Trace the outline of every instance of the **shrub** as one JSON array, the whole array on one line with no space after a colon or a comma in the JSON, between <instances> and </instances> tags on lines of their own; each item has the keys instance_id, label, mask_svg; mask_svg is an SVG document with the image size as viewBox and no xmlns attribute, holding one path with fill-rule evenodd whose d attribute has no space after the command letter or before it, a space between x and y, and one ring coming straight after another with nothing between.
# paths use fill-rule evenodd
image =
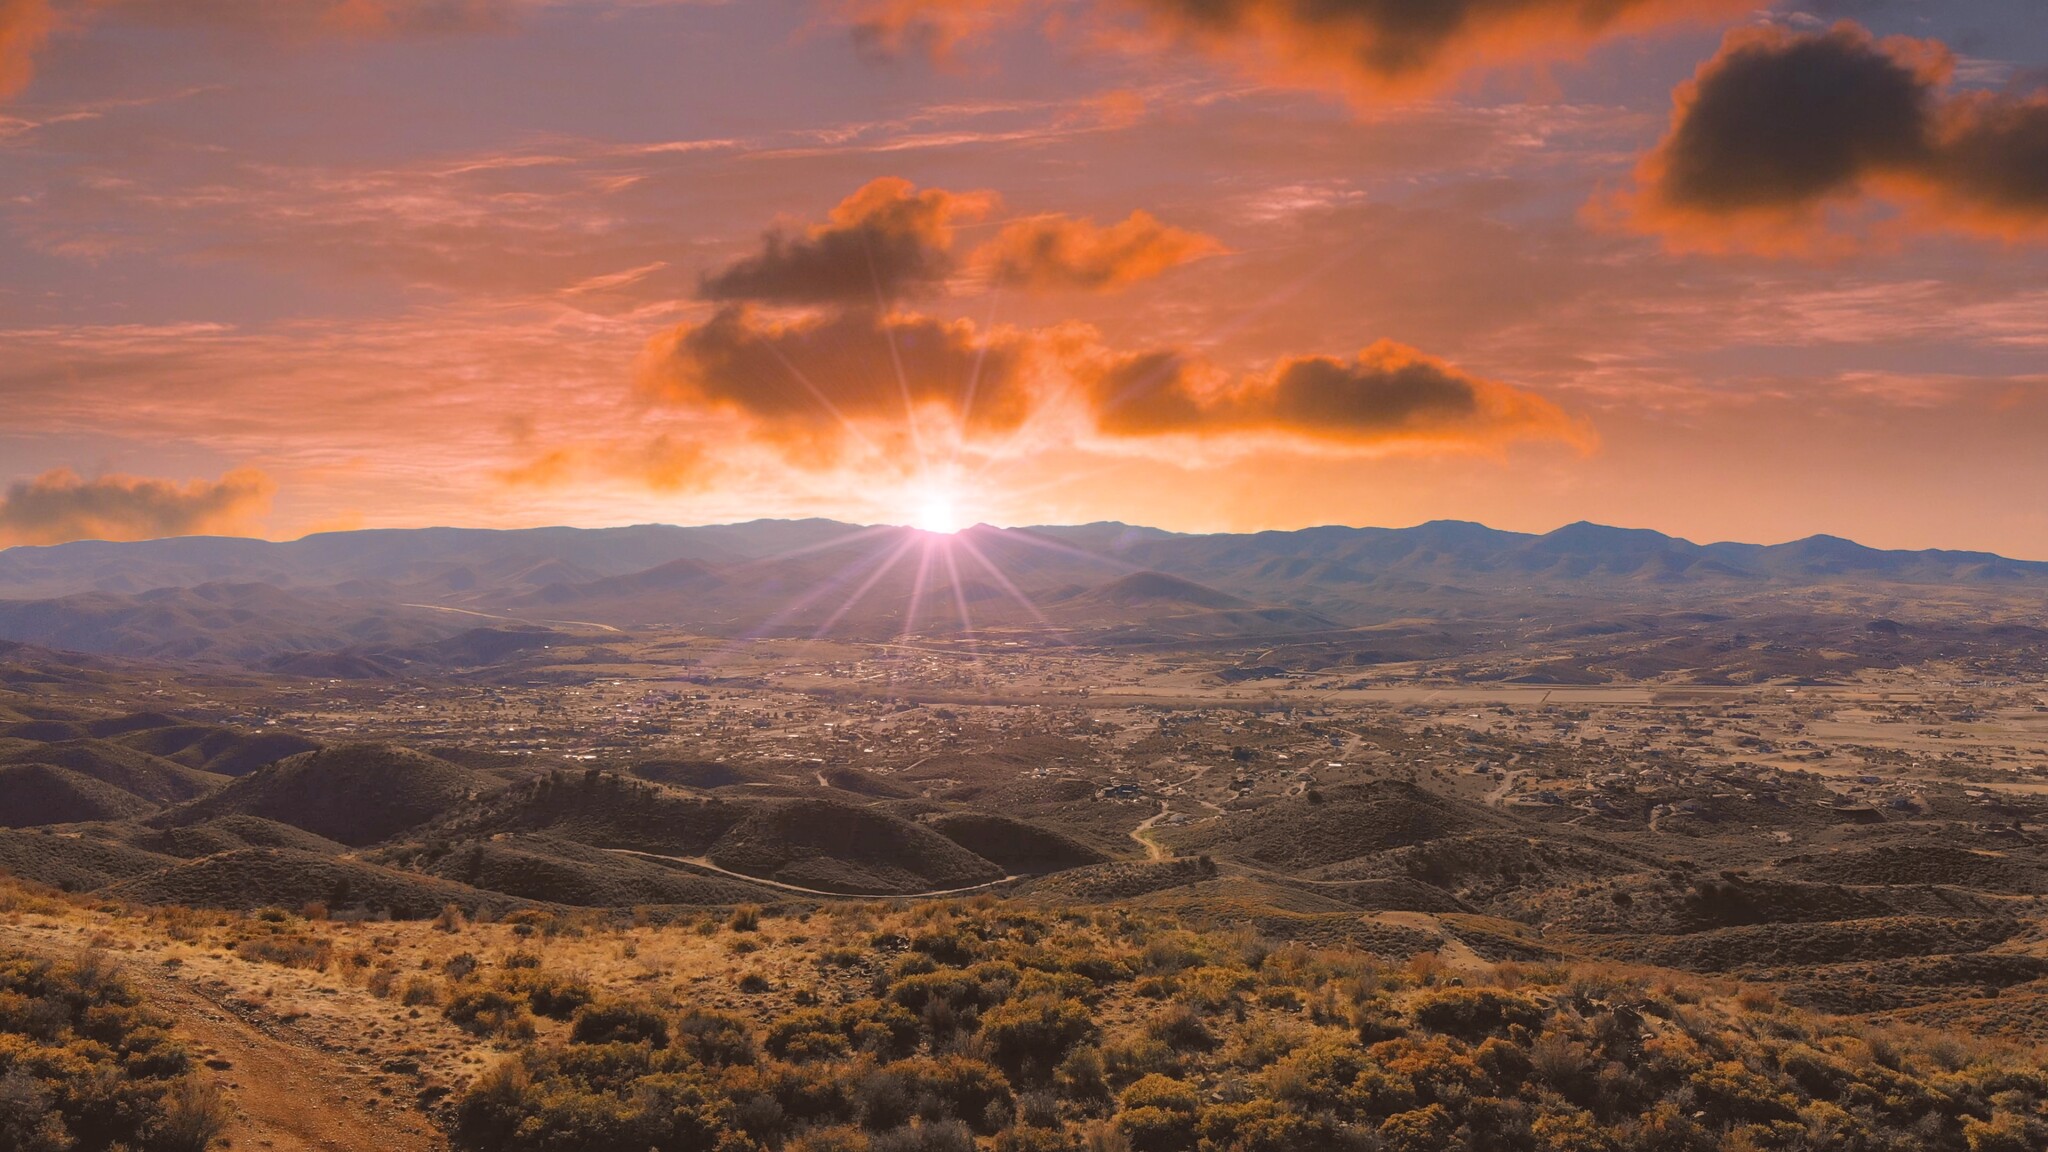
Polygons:
<instances>
[{"instance_id":1,"label":"shrub","mask_svg":"<svg viewBox=\"0 0 2048 1152\"><path fill-rule=\"evenodd\" d=\"M1542 1006L1524 996L1488 988L1462 988L1454 987L1425 992L1419 995L1412 1008L1413 1019L1421 1027L1471 1041L1490 1035L1504 1034L1511 1025L1533 1028L1540 1026L1547 1014Z\"/></svg>"},{"instance_id":2,"label":"shrub","mask_svg":"<svg viewBox=\"0 0 2048 1152\"><path fill-rule=\"evenodd\" d=\"M633 1080L630 1094L595 1092L548 1056L530 1052L487 1071L457 1102L452 1141L459 1148L493 1152L645 1152L649 1149L699 1149L708 1152L742 1152L749 1144L735 1136L727 1103L703 1083L684 1074L662 1072Z\"/></svg>"},{"instance_id":3,"label":"shrub","mask_svg":"<svg viewBox=\"0 0 2048 1152\"><path fill-rule=\"evenodd\" d=\"M1002 1004L984 1015L979 1034L990 1047L997 1062L1015 1073L1032 1073L1026 1078L1042 1078L1064 1059L1070 1049L1094 1036L1097 1030L1092 1017L1084 1006L1075 1000L1049 997L1036 997Z\"/></svg>"},{"instance_id":4,"label":"shrub","mask_svg":"<svg viewBox=\"0 0 2048 1152\"><path fill-rule=\"evenodd\" d=\"M1440 1104L1431 1104L1426 1107L1397 1114L1388 1118L1380 1125L1377 1134L1382 1146L1389 1152L1438 1152L1450 1145L1454 1124L1448 1111Z\"/></svg>"},{"instance_id":5,"label":"shrub","mask_svg":"<svg viewBox=\"0 0 2048 1152\"><path fill-rule=\"evenodd\" d=\"M1126 1088L1119 1096L1120 1105L1125 1109L1154 1108L1192 1112L1199 1107L1199 1098L1193 1087L1182 1081L1157 1074L1151 1074L1140 1079Z\"/></svg>"},{"instance_id":6,"label":"shrub","mask_svg":"<svg viewBox=\"0 0 2048 1152\"><path fill-rule=\"evenodd\" d=\"M870 1152L975 1152L974 1136L965 1126L954 1120L935 1123L916 1123L874 1137L869 1144Z\"/></svg>"},{"instance_id":7,"label":"shrub","mask_svg":"<svg viewBox=\"0 0 2048 1152\"><path fill-rule=\"evenodd\" d=\"M226 1112L212 1084L195 1078L187 1052L167 1033L171 1020L144 1005L138 993L97 953L89 952L66 965L0 951L0 1149L40 1152L125 1147L141 1152L202 1152L219 1132Z\"/></svg>"},{"instance_id":8,"label":"shrub","mask_svg":"<svg viewBox=\"0 0 2048 1152\"><path fill-rule=\"evenodd\" d=\"M845 1125L837 1125L821 1128L815 1128L793 1139L785 1145L785 1152L871 1152L871 1143L867 1134L859 1128Z\"/></svg>"},{"instance_id":9,"label":"shrub","mask_svg":"<svg viewBox=\"0 0 2048 1152\"><path fill-rule=\"evenodd\" d=\"M1073 1135L1057 1129L1042 1127L1015 1127L999 1133L993 1143L993 1152L1080 1152L1080 1141Z\"/></svg>"},{"instance_id":10,"label":"shrub","mask_svg":"<svg viewBox=\"0 0 2048 1152\"><path fill-rule=\"evenodd\" d=\"M235 954L245 960L289 967L324 971L330 965L332 950L330 942L321 938L293 934L289 935L269 935L242 940L234 947Z\"/></svg>"},{"instance_id":11,"label":"shrub","mask_svg":"<svg viewBox=\"0 0 2048 1152\"><path fill-rule=\"evenodd\" d=\"M1171 1004L1156 1013L1145 1023L1146 1035L1178 1051L1207 1051L1216 1046L1216 1038L1203 1021L1200 1015L1185 1004Z\"/></svg>"},{"instance_id":12,"label":"shrub","mask_svg":"<svg viewBox=\"0 0 2048 1152\"><path fill-rule=\"evenodd\" d=\"M531 1010L538 1015L557 1020L569 1020L577 1010L592 1002L595 994L589 985L564 974L543 972L531 969L520 969L507 974L500 984L509 992L525 997Z\"/></svg>"},{"instance_id":13,"label":"shrub","mask_svg":"<svg viewBox=\"0 0 2048 1152\"><path fill-rule=\"evenodd\" d=\"M743 1020L727 1014L704 1010L692 1010L676 1021L675 1032L677 1045L691 1057L707 1065L718 1066L749 1063L754 1059L755 1049L751 1031Z\"/></svg>"},{"instance_id":14,"label":"shrub","mask_svg":"<svg viewBox=\"0 0 2048 1152\"><path fill-rule=\"evenodd\" d=\"M784 1059L807 1060L843 1055L851 1049L850 1041L840 1028L835 1014L817 1009L807 1009L792 1013L774 1021L768 1029L764 1045L771 1054Z\"/></svg>"},{"instance_id":15,"label":"shrub","mask_svg":"<svg viewBox=\"0 0 2048 1152\"><path fill-rule=\"evenodd\" d=\"M162 1118L151 1132L148 1146L158 1152L205 1152L224 1133L232 1116L232 1109L215 1083L189 1076L175 1082L164 1098Z\"/></svg>"},{"instance_id":16,"label":"shrub","mask_svg":"<svg viewBox=\"0 0 2048 1152\"><path fill-rule=\"evenodd\" d=\"M430 977L414 976L407 981L401 993L401 1004L411 1007L436 1005L441 1002L442 990L440 982Z\"/></svg>"},{"instance_id":17,"label":"shrub","mask_svg":"<svg viewBox=\"0 0 2048 1152\"><path fill-rule=\"evenodd\" d=\"M1117 1126L1127 1140L1132 1152L1184 1152L1193 1147L1196 1133L1196 1117L1192 1112L1151 1107L1119 1111L1116 1120Z\"/></svg>"},{"instance_id":18,"label":"shrub","mask_svg":"<svg viewBox=\"0 0 2048 1152\"><path fill-rule=\"evenodd\" d=\"M998 1069L978 1060L960 1056L910 1058L887 1065L881 1071L904 1086L912 1099L921 1101L917 1111L930 1119L954 1117L986 1135L1005 1125L1014 1102L1009 1083Z\"/></svg>"},{"instance_id":19,"label":"shrub","mask_svg":"<svg viewBox=\"0 0 2048 1152\"><path fill-rule=\"evenodd\" d=\"M1085 1102L1106 1101L1111 1097L1102 1051L1092 1046L1082 1045L1074 1048L1055 1070L1054 1085L1064 1098Z\"/></svg>"},{"instance_id":20,"label":"shrub","mask_svg":"<svg viewBox=\"0 0 2048 1152\"><path fill-rule=\"evenodd\" d=\"M460 990L451 995L443 1012L447 1019L465 1030L481 1035L492 1035L515 1030L525 1018L525 1004L523 999L501 989L472 987Z\"/></svg>"},{"instance_id":21,"label":"shrub","mask_svg":"<svg viewBox=\"0 0 2048 1152\"><path fill-rule=\"evenodd\" d=\"M645 1043L656 1049L667 1048L670 1038L668 1020L663 1014L647 1004L627 1001L607 1001L588 1004L574 1015L569 1041L579 1044Z\"/></svg>"}]
</instances>

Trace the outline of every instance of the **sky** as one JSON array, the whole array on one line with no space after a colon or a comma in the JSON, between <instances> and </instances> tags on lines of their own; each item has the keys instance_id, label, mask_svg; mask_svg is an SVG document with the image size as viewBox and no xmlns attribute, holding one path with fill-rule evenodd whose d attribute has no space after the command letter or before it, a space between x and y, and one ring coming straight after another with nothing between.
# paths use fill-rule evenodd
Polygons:
<instances>
[{"instance_id":1,"label":"sky","mask_svg":"<svg viewBox=\"0 0 2048 1152\"><path fill-rule=\"evenodd\" d=\"M2029 0L856 0L0 0L0 546L218 532L282 538L352 527L684 524L801 516L946 527L1120 520L1189 532L1463 520L1534 532L1582 520L1765 544L1826 532L1885 547L1953 547L2048 559L2048 10Z\"/></svg>"}]
</instances>

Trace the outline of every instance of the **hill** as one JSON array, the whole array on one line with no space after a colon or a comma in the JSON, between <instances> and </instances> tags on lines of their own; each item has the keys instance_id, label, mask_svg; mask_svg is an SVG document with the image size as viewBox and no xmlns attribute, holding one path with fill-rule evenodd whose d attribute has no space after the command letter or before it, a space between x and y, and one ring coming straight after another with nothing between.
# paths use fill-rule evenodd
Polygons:
<instances>
[{"instance_id":1,"label":"hill","mask_svg":"<svg viewBox=\"0 0 2048 1152\"><path fill-rule=\"evenodd\" d=\"M254 816L295 827L352 847L375 843L433 819L483 790L496 786L498 781L431 756L390 745L349 745L299 754L235 780L215 794L164 813L150 820L160 828L187 826L227 816Z\"/></svg>"},{"instance_id":2,"label":"hill","mask_svg":"<svg viewBox=\"0 0 2048 1152\"><path fill-rule=\"evenodd\" d=\"M0 764L46 764L64 768L156 804L171 804L207 795L230 782L226 777L195 769L128 747L116 741L88 737L41 744L18 745L0 752Z\"/></svg>"},{"instance_id":3,"label":"hill","mask_svg":"<svg viewBox=\"0 0 2048 1152\"><path fill-rule=\"evenodd\" d=\"M119 733L100 731L124 746L205 772L233 777L246 775L258 768L319 747L315 741L290 732L247 733L219 726L173 722L168 724L154 724ZM98 730L109 726L95 725Z\"/></svg>"},{"instance_id":4,"label":"hill","mask_svg":"<svg viewBox=\"0 0 2048 1152\"><path fill-rule=\"evenodd\" d=\"M497 893L489 893L435 877L401 872L368 863L287 849L249 848L174 863L170 866L109 885L99 891L106 897L146 904L246 910L270 907L295 909L318 903L334 911L359 910L401 918L432 918L451 903L468 914L499 914L530 905L528 901Z\"/></svg>"},{"instance_id":5,"label":"hill","mask_svg":"<svg viewBox=\"0 0 2048 1152\"><path fill-rule=\"evenodd\" d=\"M0 808L0 827L15 828L39 825L125 819L155 811L158 806L133 794L77 772L46 764L0 764L0 797L6 801Z\"/></svg>"},{"instance_id":6,"label":"hill","mask_svg":"<svg viewBox=\"0 0 2048 1152\"><path fill-rule=\"evenodd\" d=\"M376 854L376 860L465 884L471 887L559 905L614 908L653 904L726 905L772 900L781 894L774 889L727 877L703 875L642 856L603 850L555 837L508 834L484 839L395 849Z\"/></svg>"},{"instance_id":7,"label":"hill","mask_svg":"<svg viewBox=\"0 0 2048 1152\"><path fill-rule=\"evenodd\" d=\"M827 892L880 895L924 892L982 884L1001 879L1004 871L932 830L881 810L836 800L749 797L745 795L693 796L610 773L553 773L460 808L414 836L416 840L471 839L511 832L541 833L594 848L618 849L704 864L747 877Z\"/></svg>"},{"instance_id":8,"label":"hill","mask_svg":"<svg viewBox=\"0 0 2048 1152\"><path fill-rule=\"evenodd\" d=\"M43 829L0 830L0 873L67 891L82 892L95 890L120 880L153 872L176 863L175 859L102 837Z\"/></svg>"},{"instance_id":9,"label":"hill","mask_svg":"<svg viewBox=\"0 0 2048 1152\"><path fill-rule=\"evenodd\" d=\"M1249 602L1239 597L1207 587L1190 580L1154 571L1144 571L1127 575L1083 594L1076 599L1122 607L1212 609L1248 607Z\"/></svg>"},{"instance_id":10,"label":"hill","mask_svg":"<svg viewBox=\"0 0 2048 1152\"><path fill-rule=\"evenodd\" d=\"M247 848L284 848L314 854L340 856L348 851L347 846L300 828L255 816L238 814L207 819L194 824L155 828L137 824L120 829L119 833L127 844L152 852L187 859Z\"/></svg>"},{"instance_id":11,"label":"hill","mask_svg":"<svg viewBox=\"0 0 2048 1152\"><path fill-rule=\"evenodd\" d=\"M1348 785L1280 801L1251 811L1229 813L1216 820L1155 834L1184 854L1210 854L1290 872L1324 867L1396 848L1425 843L1499 823L1499 819L1482 808L1441 797L1404 782L1387 781L1366 785Z\"/></svg>"},{"instance_id":12,"label":"hill","mask_svg":"<svg viewBox=\"0 0 2048 1152\"><path fill-rule=\"evenodd\" d=\"M876 810L827 800L780 800L755 803L712 846L707 856L721 868L787 884L833 892L871 894L912 893L959 888L1001 880L1004 870L933 830Z\"/></svg>"},{"instance_id":13,"label":"hill","mask_svg":"<svg viewBox=\"0 0 2048 1152\"><path fill-rule=\"evenodd\" d=\"M927 821L929 827L970 852L996 864L1010 874L1043 873L1106 863L1108 856L1059 831L1004 816L974 812L951 812L935 815Z\"/></svg>"}]
</instances>

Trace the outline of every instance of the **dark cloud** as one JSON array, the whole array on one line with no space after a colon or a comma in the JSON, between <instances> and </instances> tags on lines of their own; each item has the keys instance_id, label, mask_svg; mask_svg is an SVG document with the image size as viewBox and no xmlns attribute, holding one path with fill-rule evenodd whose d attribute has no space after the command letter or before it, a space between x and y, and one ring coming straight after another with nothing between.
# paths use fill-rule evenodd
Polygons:
<instances>
[{"instance_id":1,"label":"dark cloud","mask_svg":"<svg viewBox=\"0 0 2048 1152\"><path fill-rule=\"evenodd\" d=\"M9 486L0 501L0 545L52 544L81 539L127 540L248 531L254 518L266 511L276 486L261 472L251 469L235 469L216 481L196 480L183 485L155 479L110 474L87 480L61 468Z\"/></svg>"},{"instance_id":2,"label":"dark cloud","mask_svg":"<svg viewBox=\"0 0 2048 1152\"><path fill-rule=\"evenodd\" d=\"M1941 55L1878 42L1855 28L1842 26L1820 36L1791 36L1776 30L1743 33L1729 42L1679 99L1682 108L1664 148L1659 182L1662 195L1674 205L1718 212L1809 201L1853 191L1873 172L1923 164L1931 149L1935 87L1947 74L1946 60Z\"/></svg>"},{"instance_id":3,"label":"dark cloud","mask_svg":"<svg viewBox=\"0 0 2048 1152\"><path fill-rule=\"evenodd\" d=\"M835 207L824 224L796 231L780 227L764 235L762 250L704 278L700 293L709 300L799 304L874 304L935 289L954 271L953 224L981 217L993 207L993 197L980 193L956 194L935 188L919 192L909 181L885 177L869 183Z\"/></svg>"},{"instance_id":4,"label":"dark cloud","mask_svg":"<svg viewBox=\"0 0 2048 1152\"><path fill-rule=\"evenodd\" d=\"M702 325L686 326L655 340L642 367L642 392L661 403L740 414L772 438L813 439L837 434L846 423L906 421L914 410L934 408L974 431L1002 431L1016 428L1030 412L1045 337L1012 329L979 330L973 323L855 309L788 321L768 319L744 305L727 306Z\"/></svg>"},{"instance_id":5,"label":"dark cloud","mask_svg":"<svg viewBox=\"0 0 2048 1152\"><path fill-rule=\"evenodd\" d=\"M1138 211L1119 223L1105 227L1088 220L1061 216L1044 216L1013 222L976 252L974 260L997 285L1045 291L1069 290L1108 291L1147 279L1202 256L1222 251L1221 243L1208 236L1165 225L1146 212Z\"/></svg>"},{"instance_id":6,"label":"dark cloud","mask_svg":"<svg viewBox=\"0 0 2048 1152\"><path fill-rule=\"evenodd\" d=\"M1281 77L1310 81L1327 77L1377 87L1402 87L1434 82L1474 64L1501 63L1538 57L1633 27L1691 17L1723 14L1739 7L1724 0L1122 0L1168 28L1220 53L1252 46Z\"/></svg>"},{"instance_id":7,"label":"dark cloud","mask_svg":"<svg viewBox=\"0 0 2048 1152\"><path fill-rule=\"evenodd\" d=\"M1992 93L1975 93L1953 100L1946 109L1938 145L1939 191L1948 210L1961 222L2008 235L2035 234L2048 230L2048 90L2018 99Z\"/></svg>"},{"instance_id":8,"label":"dark cloud","mask_svg":"<svg viewBox=\"0 0 2048 1152\"><path fill-rule=\"evenodd\" d=\"M1154 351L1114 359L1089 382L1091 405L1101 430L1119 436L1274 434L1335 445L1370 446L1406 442L1474 446L1521 438L1552 438L1583 442L1586 434L1558 408L1535 394L1467 374L1447 363L1391 341L1379 341L1349 360L1318 356L1287 358L1263 375L1232 381L1177 352Z\"/></svg>"},{"instance_id":9,"label":"dark cloud","mask_svg":"<svg viewBox=\"0 0 2048 1152\"><path fill-rule=\"evenodd\" d=\"M1777 27L1739 30L1676 94L1672 129L1638 170L1638 191L1623 206L1638 225L1663 233L1679 246L1794 251L1850 242L1855 225L1889 209L1904 213L1899 226L2023 234L2048 226L2048 94L2019 97L1994 92L1951 93L1952 54L1938 42L1897 37L1882 40L1846 21L1824 32L1800 33Z\"/></svg>"},{"instance_id":10,"label":"dark cloud","mask_svg":"<svg viewBox=\"0 0 2048 1152\"><path fill-rule=\"evenodd\" d=\"M1745 9L1742 0L840 0L861 45L895 51L921 49L945 54L999 26L1043 15L1051 28L1075 23L1057 18L1075 8L1095 15L1095 32L1177 40L1277 80L1313 86L1380 90L1438 84L1472 67L1547 58L1615 34L1672 22L1729 15Z\"/></svg>"},{"instance_id":11,"label":"dark cloud","mask_svg":"<svg viewBox=\"0 0 2048 1152\"><path fill-rule=\"evenodd\" d=\"M938 414L972 437L1009 433L1049 407L1079 402L1079 414L1095 432L1114 441L1182 435L1213 439L1237 436L1276 437L1333 447L1370 448L1408 444L1471 448L1524 438L1549 438L1584 444L1587 433L1554 405L1533 393L1468 374L1410 348L1383 340L1348 360L1312 356L1285 359L1264 374L1237 378L1179 348L1120 353L1103 347L1095 331L1079 324L1040 329L979 329L970 322L854 311L779 323L735 305L701 325L683 327L654 342L641 375L644 395L661 404L740 415L762 438L808 453L850 434L885 440L917 414ZM837 462L829 450L809 457L823 465Z\"/></svg>"}]
</instances>

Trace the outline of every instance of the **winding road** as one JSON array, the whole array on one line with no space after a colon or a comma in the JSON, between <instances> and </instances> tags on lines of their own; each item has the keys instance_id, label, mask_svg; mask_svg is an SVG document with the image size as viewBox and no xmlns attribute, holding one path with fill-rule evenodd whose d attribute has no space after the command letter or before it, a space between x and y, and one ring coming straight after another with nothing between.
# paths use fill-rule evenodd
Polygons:
<instances>
[{"instance_id":1,"label":"winding road","mask_svg":"<svg viewBox=\"0 0 2048 1152\"><path fill-rule=\"evenodd\" d=\"M799 894L838 899L920 899L952 896L982 891L1027 878L1026 874L1009 874L1000 879L964 887L916 892L885 892L881 893L837 892L813 889L741 873L720 867L706 858L674 856L622 848L601 849L611 853L679 863L745 882Z\"/></svg>"}]
</instances>

